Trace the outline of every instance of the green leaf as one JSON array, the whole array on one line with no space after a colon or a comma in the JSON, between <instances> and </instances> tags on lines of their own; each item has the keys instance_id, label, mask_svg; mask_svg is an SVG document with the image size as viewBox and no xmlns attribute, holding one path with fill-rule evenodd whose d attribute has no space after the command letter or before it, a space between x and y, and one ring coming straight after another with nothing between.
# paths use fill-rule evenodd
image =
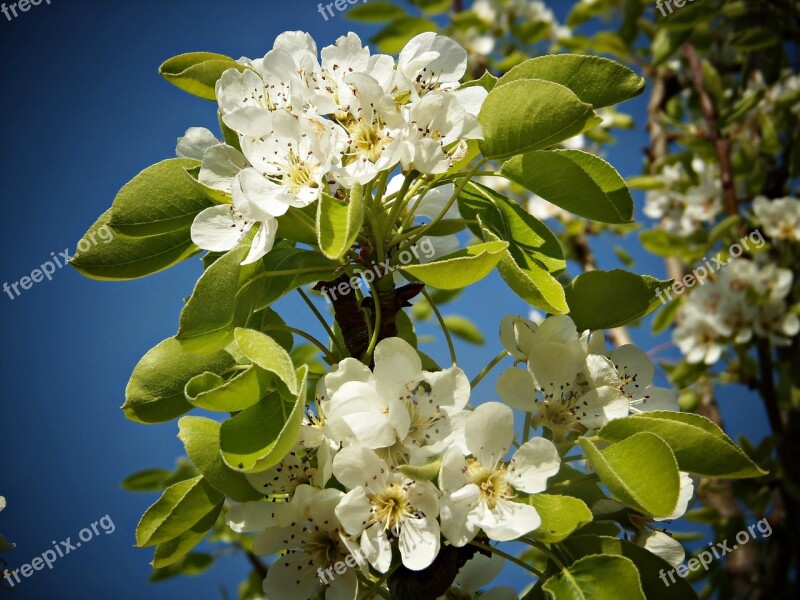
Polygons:
<instances>
[{"instance_id":1,"label":"green leaf","mask_svg":"<svg viewBox=\"0 0 800 600\"><path fill-rule=\"evenodd\" d=\"M402 17L394 20L386 27L371 38L371 41L378 46L379 50L383 53L392 55L400 52L411 39L420 34L427 32L438 31L438 25L433 21L428 19L416 17Z\"/></svg>"},{"instance_id":2,"label":"green leaf","mask_svg":"<svg viewBox=\"0 0 800 600\"><path fill-rule=\"evenodd\" d=\"M487 242L500 240L508 242L509 246L499 264L499 272L511 289L526 301L549 312L563 313L567 311L563 288L553 275L567 267L559 241L549 229L515 202L483 185L469 183L459 197L459 210L465 219L478 221L478 225L470 225L470 229Z\"/></svg>"},{"instance_id":3,"label":"green leaf","mask_svg":"<svg viewBox=\"0 0 800 600\"><path fill-rule=\"evenodd\" d=\"M473 245L428 264L415 264L404 266L403 270L423 282L434 287L447 290L463 288L473 284L487 276L491 272L501 259L504 251L508 248L508 243L503 241L494 241Z\"/></svg>"},{"instance_id":4,"label":"green leaf","mask_svg":"<svg viewBox=\"0 0 800 600\"><path fill-rule=\"evenodd\" d=\"M124 479L121 483L121 487L127 491L136 492L152 492L164 489L166 480L171 476L171 472L165 469L159 469L145 469L132 474Z\"/></svg>"},{"instance_id":5,"label":"green leaf","mask_svg":"<svg viewBox=\"0 0 800 600\"><path fill-rule=\"evenodd\" d=\"M572 556L577 558L594 555L606 555L623 556L633 561L640 575L641 584L647 600L696 600L697 596L690 583L678 576L674 583L668 579L670 586L665 585L659 573L671 571L673 567L665 560L632 542L614 537L595 535L579 535L568 538L562 542Z\"/></svg>"},{"instance_id":6,"label":"green leaf","mask_svg":"<svg viewBox=\"0 0 800 600\"><path fill-rule=\"evenodd\" d=\"M645 88L645 80L629 68L615 61L603 57L568 54L558 54L538 57L528 60L512 69L497 81L499 87L514 81L526 79L540 79L560 84L570 89L580 100L593 106L595 109L613 105L641 94Z\"/></svg>"},{"instance_id":7,"label":"green leaf","mask_svg":"<svg viewBox=\"0 0 800 600\"><path fill-rule=\"evenodd\" d=\"M282 216L277 218L278 224L278 230L277 237L313 246L317 244L317 236L315 219L308 214L308 208L314 209L313 204L305 209L290 207L288 211Z\"/></svg>"},{"instance_id":8,"label":"green leaf","mask_svg":"<svg viewBox=\"0 0 800 600\"><path fill-rule=\"evenodd\" d=\"M531 534L534 538L547 543L557 543L568 537L576 530L592 521L592 513L585 503L576 497L546 494L537 494L524 499L527 503L534 507L540 515L542 522L539 528Z\"/></svg>"},{"instance_id":9,"label":"green leaf","mask_svg":"<svg viewBox=\"0 0 800 600\"><path fill-rule=\"evenodd\" d=\"M214 560L213 555L202 553L190 553L177 562L169 565L167 567L156 569L150 575L149 580L152 584L158 582L177 576L196 576L206 571L213 564Z\"/></svg>"},{"instance_id":10,"label":"green leaf","mask_svg":"<svg viewBox=\"0 0 800 600\"><path fill-rule=\"evenodd\" d=\"M91 242L86 250L82 251L79 244L78 251L69 262L81 275L98 280L128 280L143 277L166 269L196 254L200 251L191 241L189 227L171 232L140 238L133 238L115 235L109 224L113 212L109 209L95 222L82 239Z\"/></svg>"},{"instance_id":11,"label":"green leaf","mask_svg":"<svg viewBox=\"0 0 800 600\"><path fill-rule=\"evenodd\" d=\"M512 158L503 165L502 172L505 176L552 203L579 216L604 223L618 224L632 222L634 206L633 200L624 180L612 166L597 156L578 150L556 150L552 151L536 151Z\"/></svg>"},{"instance_id":12,"label":"green leaf","mask_svg":"<svg viewBox=\"0 0 800 600\"><path fill-rule=\"evenodd\" d=\"M647 276L640 276L620 269L612 271L591 271L578 276L566 289L566 296L571 315L579 330L599 330L623 326L643 317L653 311L660 303L656 291L670 284Z\"/></svg>"},{"instance_id":13,"label":"green leaf","mask_svg":"<svg viewBox=\"0 0 800 600\"><path fill-rule=\"evenodd\" d=\"M410 0L411 3L421 9L426 14L439 14L448 11L452 6L452 0Z\"/></svg>"},{"instance_id":14,"label":"green leaf","mask_svg":"<svg viewBox=\"0 0 800 600\"><path fill-rule=\"evenodd\" d=\"M238 502L243 502L261 499L263 496L250 485L244 475L229 468L222 459L220 451L220 424L213 420L201 417L183 417L179 422L179 438L184 444L188 457L210 485L222 494L231 499Z\"/></svg>"},{"instance_id":15,"label":"green leaf","mask_svg":"<svg viewBox=\"0 0 800 600\"><path fill-rule=\"evenodd\" d=\"M230 467L245 473L250 473L263 471L279 463L293 448L299 437L305 405L305 390L308 367L304 364L297 372L297 396L287 399L278 394L268 395L256 405L238 414L222 424L220 440L223 459Z\"/></svg>"},{"instance_id":16,"label":"green leaf","mask_svg":"<svg viewBox=\"0 0 800 600\"><path fill-rule=\"evenodd\" d=\"M449 315L444 318L445 325L452 335L473 344L480 345L485 345L485 339L479 328L469 319L458 315Z\"/></svg>"},{"instance_id":17,"label":"green leaf","mask_svg":"<svg viewBox=\"0 0 800 600\"><path fill-rule=\"evenodd\" d=\"M407 15L402 8L386 1L372 0L367 4L363 4L354 7L347 11L346 16L349 20L360 22L375 23L379 23L392 20L398 18L403 18Z\"/></svg>"},{"instance_id":18,"label":"green leaf","mask_svg":"<svg viewBox=\"0 0 800 600\"><path fill-rule=\"evenodd\" d=\"M213 510L189 529L177 537L157 545L155 550L154 559L150 564L156 569L161 569L173 564L181 559L201 542L214 525L222 510L224 504L220 503L217 508Z\"/></svg>"},{"instance_id":19,"label":"green leaf","mask_svg":"<svg viewBox=\"0 0 800 600\"><path fill-rule=\"evenodd\" d=\"M154 546L175 538L184 533L213 511L218 509L224 501L224 497L201 476L178 483L167 488L159 499L145 512L136 529L136 541L138 547Z\"/></svg>"},{"instance_id":20,"label":"green leaf","mask_svg":"<svg viewBox=\"0 0 800 600\"><path fill-rule=\"evenodd\" d=\"M591 124L594 113L591 105L583 102L568 88L559 84L539 79L524 79L496 86L485 100L478 118L484 129L484 138L479 145L485 158L499 159L536 150L544 149L581 133Z\"/></svg>"},{"instance_id":21,"label":"green leaf","mask_svg":"<svg viewBox=\"0 0 800 600\"><path fill-rule=\"evenodd\" d=\"M194 52L179 55L169 59L160 66L159 71L162 77L177 87L193 95L212 101L216 100L215 86L217 82L226 70L233 68L243 71L244 67L231 58L225 55L207 52Z\"/></svg>"},{"instance_id":22,"label":"green leaf","mask_svg":"<svg viewBox=\"0 0 800 600\"><path fill-rule=\"evenodd\" d=\"M263 260L247 265L241 265L249 250L249 245L246 241L218 259L203 273L181 314L179 331L176 337L191 352L209 352L226 346L233 338L234 328L248 325L255 312L265 308L290 291L306 283L330 276L339 265L316 252L281 246L274 248Z\"/></svg>"},{"instance_id":23,"label":"green leaf","mask_svg":"<svg viewBox=\"0 0 800 600\"><path fill-rule=\"evenodd\" d=\"M715 424L707 418L696 414L667 411L655 411L612 421L601 429L599 437L611 441L619 441L627 439L641 431L648 431L659 436L671 447L681 470L709 477L726 478L739 478L758 477L766 474Z\"/></svg>"},{"instance_id":24,"label":"green leaf","mask_svg":"<svg viewBox=\"0 0 800 600\"><path fill-rule=\"evenodd\" d=\"M580 438L580 444L592 466L604 483L617 498L629 506L647 515L657 518L664 518L670 516L677 505L679 494L679 478L678 465L669 445L656 434L641 431L601 451L587 438Z\"/></svg>"},{"instance_id":25,"label":"green leaf","mask_svg":"<svg viewBox=\"0 0 800 600\"><path fill-rule=\"evenodd\" d=\"M160 162L142 171L120 190L112 205L109 225L116 231L126 236L137 237L144 237L182 230L190 227L197 213L214 204L195 184L185 170L199 166L199 162L192 159L175 158Z\"/></svg>"},{"instance_id":26,"label":"green leaf","mask_svg":"<svg viewBox=\"0 0 800 600\"><path fill-rule=\"evenodd\" d=\"M544 582L543 588L553 600L645 600L637 569L632 561L622 556L595 555L582 558Z\"/></svg>"},{"instance_id":27,"label":"green leaf","mask_svg":"<svg viewBox=\"0 0 800 600\"><path fill-rule=\"evenodd\" d=\"M297 376L291 358L284 348L269 336L254 330L237 328L234 333L234 337L242 353L262 369L277 376L283 381L290 393L295 397L298 393L298 385Z\"/></svg>"},{"instance_id":28,"label":"green leaf","mask_svg":"<svg viewBox=\"0 0 800 600\"><path fill-rule=\"evenodd\" d=\"M487 92L491 92L496 86L498 82L498 78L491 73L487 69L479 79L469 81L463 84L459 89L463 89L471 87L483 87Z\"/></svg>"},{"instance_id":29,"label":"green leaf","mask_svg":"<svg viewBox=\"0 0 800 600\"><path fill-rule=\"evenodd\" d=\"M255 365L249 365L243 370L239 371L227 381L216 373L208 372L198 375L189 380L185 387L185 396L189 403L198 408L216 412L238 412L256 404L270 387L272 379L267 372Z\"/></svg>"},{"instance_id":30,"label":"green leaf","mask_svg":"<svg viewBox=\"0 0 800 600\"><path fill-rule=\"evenodd\" d=\"M353 245L361 230L364 218L364 194L362 186L358 185L351 190L349 203L344 203L324 192L318 202L316 225L317 225L317 242L324 255L333 260L340 260Z\"/></svg>"},{"instance_id":31,"label":"green leaf","mask_svg":"<svg viewBox=\"0 0 800 600\"><path fill-rule=\"evenodd\" d=\"M125 393L126 400L122 408L127 418L138 423L157 423L169 421L182 415L192 409L192 405L185 399L184 390L187 381L197 375L207 372L220 373L232 367L236 363L231 355L223 351L202 355L186 353L177 339L171 338L163 341L145 355L135 367Z\"/></svg>"}]
</instances>

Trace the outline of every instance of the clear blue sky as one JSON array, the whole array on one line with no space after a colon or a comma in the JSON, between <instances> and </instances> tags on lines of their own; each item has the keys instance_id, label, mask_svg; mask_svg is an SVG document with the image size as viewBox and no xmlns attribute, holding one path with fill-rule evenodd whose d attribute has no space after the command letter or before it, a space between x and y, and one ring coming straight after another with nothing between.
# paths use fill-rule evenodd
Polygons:
<instances>
[{"instance_id":1,"label":"clear blue sky","mask_svg":"<svg viewBox=\"0 0 800 600\"><path fill-rule=\"evenodd\" d=\"M100 536L19 585L15 597L24 600L72 599L219 598L221 586L234 598L236 585L249 571L241 558L225 558L203 576L151 585L147 582L153 550L133 549L133 533L139 517L156 496L131 494L120 489L119 482L128 474L144 467L171 467L182 452L175 423L148 427L127 422L119 409L131 369L147 350L176 331L180 306L202 270L195 258L168 272L130 283L102 283L86 280L67 267L13 300L0 294L2 341L0 420L0 494L8 499L8 507L0 516L0 529L18 548L2 556L14 569L61 541L109 513L116 526L115 534ZM13 283L65 249L70 251L96 217L108 207L119 188L142 169L173 154L176 139L190 126L216 127L214 104L183 94L159 78L156 67L171 55L198 49L259 58L282 30L309 30L323 47L351 29L367 36L372 31L340 17L324 22L312 0L140 1L101 2L54 0L33 7L10 22L0 14L0 50L2 54L2 161L4 217L0 223L0 282ZM488 336L485 348L459 346L462 365L472 376L500 349L495 332L502 315L528 312L496 276L476 286L452 306L452 311L476 317ZM646 139L641 128L644 103L641 98L628 104L640 123L636 132L623 134L609 159L625 176L638 175ZM764 432L764 417L747 394L729 392L724 412L733 431ZM637 272L664 275L661 263L635 252ZM310 315L289 301L281 304L286 320L303 323ZM494 379L487 379L475 392L474 401L494 400ZM619 267L606 245L599 253L601 267ZM425 350L441 360L447 356L443 342ZM636 338L646 350L661 342L645 334ZM525 584L515 570L502 578L518 587ZM423 333L439 333L425 325Z\"/></svg>"}]
</instances>

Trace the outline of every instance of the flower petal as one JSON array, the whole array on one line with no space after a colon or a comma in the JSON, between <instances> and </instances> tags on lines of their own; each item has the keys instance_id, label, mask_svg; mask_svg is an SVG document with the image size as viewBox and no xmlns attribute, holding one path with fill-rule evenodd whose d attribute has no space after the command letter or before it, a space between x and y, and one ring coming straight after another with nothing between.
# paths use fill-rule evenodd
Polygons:
<instances>
[{"instance_id":1,"label":"flower petal","mask_svg":"<svg viewBox=\"0 0 800 600\"><path fill-rule=\"evenodd\" d=\"M531 494L542 492L546 489L548 478L556 474L560 468L560 457L556 448L552 442L543 438L533 438L521 446L514 455L509 465L508 474L508 482L516 489Z\"/></svg>"},{"instance_id":2,"label":"flower petal","mask_svg":"<svg viewBox=\"0 0 800 600\"><path fill-rule=\"evenodd\" d=\"M498 541L507 541L515 539L538 528L541 523L541 519L535 508L529 505L500 499L492 510L486 502L481 502L476 512L475 521L484 531L489 538Z\"/></svg>"},{"instance_id":3,"label":"flower petal","mask_svg":"<svg viewBox=\"0 0 800 600\"><path fill-rule=\"evenodd\" d=\"M239 242L251 225L245 226L242 219L236 217L233 206L227 204L213 206L205 209L196 216L191 227L191 237L194 244L203 249L215 252L226 252L237 246Z\"/></svg>"},{"instance_id":4,"label":"flower petal","mask_svg":"<svg viewBox=\"0 0 800 600\"><path fill-rule=\"evenodd\" d=\"M511 407L527 412L531 412L535 409L536 401L536 392L535 383L531 374L528 370L514 367L510 367L499 376L496 386L496 390L502 400Z\"/></svg>"},{"instance_id":5,"label":"flower petal","mask_svg":"<svg viewBox=\"0 0 800 600\"><path fill-rule=\"evenodd\" d=\"M505 456L512 444L514 436L514 422L512 408L497 402L489 402L477 407L468 418L465 427L465 435L468 448L475 458L483 465L490 468Z\"/></svg>"},{"instance_id":6,"label":"flower petal","mask_svg":"<svg viewBox=\"0 0 800 600\"><path fill-rule=\"evenodd\" d=\"M439 552L440 546L440 529L435 517L424 517L422 518L414 518L405 520L402 525L399 538L399 547L404 566L413 571L418 571L426 568L432 564Z\"/></svg>"}]
</instances>

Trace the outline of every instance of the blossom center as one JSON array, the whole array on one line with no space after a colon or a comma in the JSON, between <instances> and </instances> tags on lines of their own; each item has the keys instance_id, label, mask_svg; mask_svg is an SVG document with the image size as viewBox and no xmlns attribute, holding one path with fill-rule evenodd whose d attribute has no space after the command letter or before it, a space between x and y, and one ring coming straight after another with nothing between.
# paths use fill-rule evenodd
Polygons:
<instances>
[{"instance_id":1,"label":"blossom center","mask_svg":"<svg viewBox=\"0 0 800 600\"><path fill-rule=\"evenodd\" d=\"M385 529L397 534L400 526L406 519L414 515L409 498L408 490L401 483L390 483L382 493L375 495L372 499L372 507L375 521L383 523Z\"/></svg>"},{"instance_id":2,"label":"blossom center","mask_svg":"<svg viewBox=\"0 0 800 600\"><path fill-rule=\"evenodd\" d=\"M490 469L474 460L468 464L470 481L480 489L482 499L486 501L490 509L494 509L500 500L505 499L513 498L515 495L507 482L507 466L501 463L494 469Z\"/></svg>"}]
</instances>

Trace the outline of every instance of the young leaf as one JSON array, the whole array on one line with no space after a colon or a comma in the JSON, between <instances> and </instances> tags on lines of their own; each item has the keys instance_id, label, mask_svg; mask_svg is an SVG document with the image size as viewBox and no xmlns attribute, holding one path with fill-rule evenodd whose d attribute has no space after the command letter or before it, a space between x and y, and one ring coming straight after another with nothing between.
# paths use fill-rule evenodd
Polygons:
<instances>
[{"instance_id":1,"label":"young leaf","mask_svg":"<svg viewBox=\"0 0 800 600\"><path fill-rule=\"evenodd\" d=\"M150 350L139 362L134 369L125 393L126 400L122 408L127 419L144 424L165 422L181 416L193 408L185 399L184 388L187 382L195 376L206 372L221 373L235 365L235 361L231 355L223 351L202 355L186 353L177 339L169 338Z\"/></svg>"},{"instance_id":2,"label":"young leaf","mask_svg":"<svg viewBox=\"0 0 800 600\"><path fill-rule=\"evenodd\" d=\"M224 499L222 495L212 487L208 483L201 475L178 483L166 489L160 498L144 514L137 527L136 534L137 546L142 547L157 545L177 537L185 532L221 505Z\"/></svg>"},{"instance_id":3,"label":"young leaf","mask_svg":"<svg viewBox=\"0 0 800 600\"><path fill-rule=\"evenodd\" d=\"M340 260L352 246L361 230L364 218L364 195L362 186L358 185L351 190L349 203L344 203L324 192L318 202L316 226L317 224L317 242L324 255L333 260Z\"/></svg>"},{"instance_id":4,"label":"young leaf","mask_svg":"<svg viewBox=\"0 0 800 600\"><path fill-rule=\"evenodd\" d=\"M645 80L629 68L612 60L600 57L569 54L558 54L538 57L528 60L512 69L497 81L499 86L523 79L541 79L560 84L571 89L580 100L592 105L595 109L613 105L641 94L645 88Z\"/></svg>"},{"instance_id":5,"label":"young leaf","mask_svg":"<svg viewBox=\"0 0 800 600\"><path fill-rule=\"evenodd\" d=\"M216 412L238 412L256 404L268 389L272 380L269 374L255 365L249 365L227 381L216 373L208 372L196 376L187 382L185 389L185 396L189 403L198 408Z\"/></svg>"},{"instance_id":6,"label":"young leaf","mask_svg":"<svg viewBox=\"0 0 800 600\"><path fill-rule=\"evenodd\" d=\"M592 513L583 501L575 497L547 494L535 494L524 500L536 509L541 518L542 522L539 528L531 533L532 537L547 543L557 543L562 541L576 530L592 521Z\"/></svg>"},{"instance_id":7,"label":"young leaf","mask_svg":"<svg viewBox=\"0 0 800 600\"><path fill-rule=\"evenodd\" d=\"M146 276L166 269L200 252L191 240L189 227L174 231L146 237L132 238L115 235L109 224L113 212L109 208L92 226L82 239L93 241L86 251L79 249L69 264L85 277L98 280L130 280Z\"/></svg>"},{"instance_id":8,"label":"young leaf","mask_svg":"<svg viewBox=\"0 0 800 600\"><path fill-rule=\"evenodd\" d=\"M580 444L592 466L605 484L617 498L629 506L652 517L663 518L670 516L677 505L679 494L679 479L678 464L668 444L654 433L640 432L601 451L592 442L585 438L580 438Z\"/></svg>"},{"instance_id":9,"label":"young leaf","mask_svg":"<svg viewBox=\"0 0 800 600\"><path fill-rule=\"evenodd\" d=\"M566 298L569 305L570 313L579 330L599 330L617 327L628 324L647 315L655 309L660 303L656 292L670 283L645 276L641 276L621 270L611 271L591 271L578 276L566 289Z\"/></svg>"},{"instance_id":10,"label":"young leaf","mask_svg":"<svg viewBox=\"0 0 800 600\"><path fill-rule=\"evenodd\" d=\"M160 66L159 73L169 82L181 89L193 95L216 102L216 83L225 71L232 68L242 71L244 67L228 56L207 52L193 52L179 55L169 59Z\"/></svg>"},{"instance_id":11,"label":"young leaf","mask_svg":"<svg viewBox=\"0 0 800 600\"><path fill-rule=\"evenodd\" d=\"M549 579L543 584L543 589L549 593L554 600L581 600L585 599L598 600L645 600L638 571L632 561L622 556L595 555L582 558Z\"/></svg>"},{"instance_id":12,"label":"young leaf","mask_svg":"<svg viewBox=\"0 0 800 600\"><path fill-rule=\"evenodd\" d=\"M673 567L665 560L642 547L628 540L602 535L577 535L567 538L562 543L574 558L593 555L608 555L623 556L634 562L640 574L640 580L647 600L674 600L678 598L682 600L697 600L697 595L688 581L673 572L670 584L666 586L660 573L665 573L665 578Z\"/></svg>"},{"instance_id":13,"label":"young leaf","mask_svg":"<svg viewBox=\"0 0 800 600\"><path fill-rule=\"evenodd\" d=\"M254 330L237 328L234 333L234 337L242 353L262 369L275 375L283 381L290 393L295 397L298 393L297 380L295 370L290 356L277 342L267 335Z\"/></svg>"},{"instance_id":14,"label":"young leaf","mask_svg":"<svg viewBox=\"0 0 800 600\"><path fill-rule=\"evenodd\" d=\"M127 491L136 492L151 492L163 490L166 487L165 482L171 476L171 472L165 469L145 469L132 474L124 479L121 483L121 487Z\"/></svg>"},{"instance_id":15,"label":"young leaf","mask_svg":"<svg viewBox=\"0 0 800 600\"><path fill-rule=\"evenodd\" d=\"M198 213L214 204L192 180L186 170L199 165L197 160L176 158L163 161L144 170L120 190L112 205L109 225L116 231L126 236L135 237L143 237L184 230L190 226Z\"/></svg>"},{"instance_id":16,"label":"young leaf","mask_svg":"<svg viewBox=\"0 0 800 600\"><path fill-rule=\"evenodd\" d=\"M505 176L552 203L579 216L604 223L618 224L631 222L635 205L624 180L612 166L597 156L578 150L556 150L552 151L536 151L512 158L503 165L502 172Z\"/></svg>"},{"instance_id":17,"label":"young leaf","mask_svg":"<svg viewBox=\"0 0 800 600\"><path fill-rule=\"evenodd\" d=\"M709 477L728 478L741 478L758 477L766 474L716 425L708 419L700 415L667 411L655 411L612 421L601 429L600 436L608 441L620 441L628 438L641 431L648 431L658 435L671 447L681 470Z\"/></svg>"},{"instance_id":18,"label":"young leaf","mask_svg":"<svg viewBox=\"0 0 800 600\"><path fill-rule=\"evenodd\" d=\"M267 396L256 405L238 414L222 424L220 434L220 445L225 463L235 470L245 473L250 473L264 471L277 464L291 451L298 439L305 406L307 366L303 365L297 372L297 397L285 398L276 393Z\"/></svg>"},{"instance_id":19,"label":"young leaf","mask_svg":"<svg viewBox=\"0 0 800 600\"><path fill-rule=\"evenodd\" d=\"M581 101L571 90L559 84L539 79L523 79L495 87L485 100L478 118L484 129L484 138L479 145L484 158L499 159L536 150L544 149L581 133L591 122L594 113L591 105Z\"/></svg>"},{"instance_id":20,"label":"young leaf","mask_svg":"<svg viewBox=\"0 0 800 600\"><path fill-rule=\"evenodd\" d=\"M157 545L155 550L154 559L151 563L154 569L161 569L173 564L181 559L200 543L214 525L222 510L224 504L220 503L217 508L213 510L189 529L177 537Z\"/></svg>"},{"instance_id":21,"label":"young leaf","mask_svg":"<svg viewBox=\"0 0 800 600\"><path fill-rule=\"evenodd\" d=\"M491 272L501 259L504 251L508 248L508 243L503 241L495 241L473 245L468 247L434 262L423 264L413 264L404 266L403 270L424 283L437 288L448 290L464 288L484 278Z\"/></svg>"},{"instance_id":22,"label":"young leaf","mask_svg":"<svg viewBox=\"0 0 800 600\"><path fill-rule=\"evenodd\" d=\"M561 272L566 266L562 249L557 238L546 226L528 213L515 202L484 186L470 183L464 190L459 198L459 210L465 219L478 221L478 225L470 225L470 229L486 242L500 240L508 242L509 246L498 266L500 274L512 290L532 305L554 313L563 313L568 311L562 285L551 274Z\"/></svg>"},{"instance_id":23,"label":"young leaf","mask_svg":"<svg viewBox=\"0 0 800 600\"><path fill-rule=\"evenodd\" d=\"M261 499L263 496L250 485L244 475L229 468L222 459L220 451L220 424L213 420L201 417L183 417L179 422L179 438L184 444L187 454L192 462L208 483L218 491L234 501L243 502Z\"/></svg>"}]
</instances>

